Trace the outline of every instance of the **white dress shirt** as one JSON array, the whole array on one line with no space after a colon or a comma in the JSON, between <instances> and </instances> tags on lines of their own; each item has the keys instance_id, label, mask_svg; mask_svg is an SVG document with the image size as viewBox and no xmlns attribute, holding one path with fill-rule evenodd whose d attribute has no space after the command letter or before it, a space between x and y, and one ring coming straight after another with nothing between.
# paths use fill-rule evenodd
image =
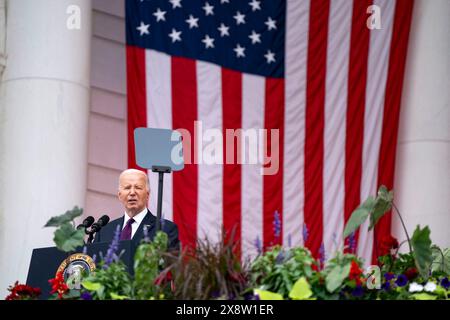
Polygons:
<instances>
[{"instance_id":1,"label":"white dress shirt","mask_svg":"<svg viewBox=\"0 0 450 320\"><path fill-rule=\"evenodd\" d=\"M140 212L135 216L132 218L136 221L135 222L131 224L132 230L131 238L133 238L139 226L146 215L148 209L146 208ZM125 211L124 218L124 224L123 222L122 230L124 229L127 223L130 218L126 212Z\"/></svg>"}]
</instances>

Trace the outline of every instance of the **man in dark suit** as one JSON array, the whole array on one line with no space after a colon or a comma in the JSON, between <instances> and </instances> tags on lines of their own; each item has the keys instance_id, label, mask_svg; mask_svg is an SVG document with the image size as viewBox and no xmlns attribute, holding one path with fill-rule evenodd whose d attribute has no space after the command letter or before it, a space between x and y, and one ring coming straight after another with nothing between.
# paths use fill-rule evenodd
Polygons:
<instances>
[{"instance_id":1,"label":"man in dark suit","mask_svg":"<svg viewBox=\"0 0 450 320\"><path fill-rule=\"evenodd\" d=\"M122 217L110 222L97 233L95 238L95 242L110 242L113 238L117 228L121 226L120 240L132 240L135 245L139 244L146 234L151 241L156 233L156 217L148 210L147 205L150 195L150 190L147 175L142 171L134 169L129 169L122 172L119 177L119 181L118 198L124 206L125 212ZM178 250L180 245L178 234L178 229L175 223L164 219L161 223L162 229L168 236L168 248Z\"/></svg>"}]
</instances>

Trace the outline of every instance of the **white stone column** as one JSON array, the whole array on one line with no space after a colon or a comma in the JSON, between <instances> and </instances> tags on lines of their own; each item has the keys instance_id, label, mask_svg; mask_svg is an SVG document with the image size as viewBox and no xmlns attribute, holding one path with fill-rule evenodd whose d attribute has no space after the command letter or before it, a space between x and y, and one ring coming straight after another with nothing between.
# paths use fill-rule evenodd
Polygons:
<instances>
[{"instance_id":1,"label":"white stone column","mask_svg":"<svg viewBox=\"0 0 450 320\"><path fill-rule=\"evenodd\" d=\"M62 213L76 205L84 207L87 175L87 136L90 90L91 0L8 0L6 8L7 17L6 34L6 65L0 86L0 299L4 297L7 286L17 280L25 282L33 248L53 245L53 228L41 228L50 217ZM76 13L79 8L81 22L80 29L70 29L67 25L76 26Z\"/></svg>"},{"instance_id":2,"label":"white stone column","mask_svg":"<svg viewBox=\"0 0 450 320\"><path fill-rule=\"evenodd\" d=\"M432 242L444 247L450 247L450 18L450 2L446 0L415 0L407 61L401 112L396 167L396 176L394 189L396 202L411 236L417 224L423 226L430 225ZM400 239L405 239L404 233L399 221L395 215L393 222L393 232Z\"/></svg>"}]
</instances>

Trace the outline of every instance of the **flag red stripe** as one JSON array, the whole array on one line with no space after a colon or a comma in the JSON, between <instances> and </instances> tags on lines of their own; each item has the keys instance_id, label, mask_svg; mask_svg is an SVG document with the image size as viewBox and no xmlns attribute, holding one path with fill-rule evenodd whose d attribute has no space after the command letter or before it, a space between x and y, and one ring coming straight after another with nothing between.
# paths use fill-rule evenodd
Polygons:
<instances>
[{"instance_id":1,"label":"flag red stripe","mask_svg":"<svg viewBox=\"0 0 450 320\"><path fill-rule=\"evenodd\" d=\"M389 189L393 188L396 151L400 109L406 59L413 7L414 2L411 0L397 0L395 11L393 30L390 53L388 73L386 85L385 102L384 107L382 136L379 157L378 186L384 185ZM377 262L377 247L383 237L391 234L391 212L381 218L375 229L375 235L373 257L373 263Z\"/></svg>"},{"instance_id":2,"label":"flag red stripe","mask_svg":"<svg viewBox=\"0 0 450 320\"><path fill-rule=\"evenodd\" d=\"M372 0L361 0L353 2L353 10L351 31L349 65L348 90L348 103L346 115L346 134L345 157L345 190L344 213L345 223L347 222L355 208L360 204L362 165L362 159L364 132L364 120L367 74L369 48L370 34L370 30L366 25L367 14L366 10L372 4ZM358 238L359 233L355 232L354 236L355 250L358 242Z\"/></svg>"},{"instance_id":3,"label":"flag red stripe","mask_svg":"<svg viewBox=\"0 0 450 320\"><path fill-rule=\"evenodd\" d=\"M197 91L196 68L196 62L190 59L177 57L172 57L171 69L172 81L172 124L174 129L185 129L189 131L191 135L191 150L183 150L184 154L190 153L193 160L194 151L194 123L197 119ZM188 247L195 248L197 237L198 177L198 168L196 164L186 164L183 170L173 173L173 216L174 222L179 226L179 237L184 247Z\"/></svg>"},{"instance_id":4,"label":"flag red stripe","mask_svg":"<svg viewBox=\"0 0 450 320\"><path fill-rule=\"evenodd\" d=\"M309 231L309 235L305 242L305 246L309 248L314 256L318 257L323 235L323 182L324 144L324 114L326 71L327 37L328 39L328 23L330 4L328 0L318 0L316 1L311 1L310 14L310 21L308 46L306 104L305 137L305 162L304 185L305 194L304 211L304 222Z\"/></svg>"},{"instance_id":5,"label":"flag red stripe","mask_svg":"<svg viewBox=\"0 0 450 320\"><path fill-rule=\"evenodd\" d=\"M147 127L146 95L145 53L145 49L132 46L126 46L127 62L127 99L128 97L127 109L128 119L127 117L128 140L128 167L142 169L136 165L134 138L134 129L138 127Z\"/></svg>"},{"instance_id":6,"label":"flag red stripe","mask_svg":"<svg viewBox=\"0 0 450 320\"><path fill-rule=\"evenodd\" d=\"M283 166L284 144L284 93L285 85L284 80L267 78L265 88L265 104L264 125L267 130L267 155L272 158L272 162L266 168L272 167L274 170L277 165L279 167L275 174L265 174L263 180L263 245L265 248L277 244L282 244L283 236L282 230L283 198ZM280 223L279 234L275 234L274 224L275 220L275 212L278 212L279 221ZM279 129L279 141L272 141L271 134L271 129ZM274 156L274 151L277 146L274 144L278 144L278 157ZM273 162L278 160L277 164Z\"/></svg>"},{"instance_id":7,"label":"flag red stripe","mask_svg":"<svg viewBox=\"0 0 450 320\"><path fill-rule=\"evenodd\" d=\"M237 163L237 157L238 147L240 146L239 137L234 140L234 158L232 164L227 164L226 161L227 150L226 145L226 129L238 129L242 128L242 73L223 68L222 71L222 103L223 125L223 135L224 139L223 143L224 151L223 180L223 227L228 236L234 231L234 238L232 239L238 245L236 254L240 255L241 249L241 165Z\"/></svg>"}]
</instances>

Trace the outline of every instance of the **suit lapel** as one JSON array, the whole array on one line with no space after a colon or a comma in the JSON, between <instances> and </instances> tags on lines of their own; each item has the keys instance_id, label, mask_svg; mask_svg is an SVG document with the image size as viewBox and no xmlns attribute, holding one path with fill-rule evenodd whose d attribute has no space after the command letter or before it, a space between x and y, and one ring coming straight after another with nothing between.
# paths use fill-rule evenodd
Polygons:
<instances>
[{"instance_id":1,"label":"suit lapel","mask_svg":"<svg viewBox=\"0 0 450 320\"><path fill-rule=\"evenodd\" d=\"M148 209L147 213L136 231L135 235L134 235L132 240L136 246L137 245L141 242L139 241L144 238L144 228L146 228L148 233L148 236L151 238L154 231L156 219L151 213Z\"/></svg>"}]
</instances>

